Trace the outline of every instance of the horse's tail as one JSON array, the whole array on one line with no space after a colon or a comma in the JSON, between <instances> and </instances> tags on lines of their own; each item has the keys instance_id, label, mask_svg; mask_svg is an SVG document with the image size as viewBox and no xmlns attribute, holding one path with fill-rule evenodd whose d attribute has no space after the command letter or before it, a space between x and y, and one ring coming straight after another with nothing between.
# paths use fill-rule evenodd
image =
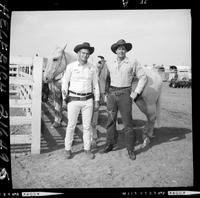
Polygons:
<instances>
[{"instance_id":1,"label":"horse's tail","mask_svg":"<svg viewBox=\"0 0 200 198\"><path fill-rule=\"evenodd\" d=\"M161 104L161 97L162 87L161 85L160 91L156 104L156 119L157 127L160 127L160 118Z\"/></svg>"}]
</instances>

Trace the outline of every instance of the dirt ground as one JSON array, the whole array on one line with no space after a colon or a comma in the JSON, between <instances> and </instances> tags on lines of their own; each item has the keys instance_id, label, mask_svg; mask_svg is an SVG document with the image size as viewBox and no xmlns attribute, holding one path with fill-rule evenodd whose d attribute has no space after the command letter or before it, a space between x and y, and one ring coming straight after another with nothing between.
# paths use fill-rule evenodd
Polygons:
<instances>
[{"instance_id":1,"label":"dirt ground","mask_svg":"<svg viewBox=\"0 0 200 198\"><path fill-rule=\"evenodd\" d=\"M149 148L144 150L140 149L137 150L137 157L135 161L131 161L124 146L124 136L123 131L119 131L118 145L117 149L107 154L101 154L98 152L102 149L105 142L105 135L106 115L105 111L101 111L99 131L99 138L97 148L92 148L96 156L94 160L89 160L85 158L82 148L82 142L81 123L79 123L76 132L75 143L73 147L73 158L69 160L65 159L64 147L65 127L58 130L50 129L50 125L53 119L53 115L47 112L47 107L43 107L45 127L43 123L42 139L41 148L42 146L41 155L18 155L12 154L11 162L12 168L12 180L14 189L37 188L88 188L129 187L184 187L193 185L193 164L192 141L192 118L191 89L183 88L169 88L166 81L163 87L162 97L161 120L161 128L155 128L155 138L153 139ZM141 132L146 117L133 104L133 121L139 142L140 142Z\"/></svg>"}]
</instances>

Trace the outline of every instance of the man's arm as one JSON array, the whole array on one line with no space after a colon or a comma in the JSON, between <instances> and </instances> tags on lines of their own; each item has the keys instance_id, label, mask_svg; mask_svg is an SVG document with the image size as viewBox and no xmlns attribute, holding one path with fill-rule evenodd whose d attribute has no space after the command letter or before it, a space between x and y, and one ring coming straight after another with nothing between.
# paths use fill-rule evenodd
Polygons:
<instances>
[{"instance_id":1,"label":"man's arm","mask_svg":"<svg viewBox=\"0 0 200 198\"><path fill-rule=\"evenodd\" d=\"M97 71L95 68L93 71L92 82L92 86L94 90L94 95L95 101L99 101L100 96L99 85Z\"/></svg>"},{"instance_id":2,"label":"man's arm","mask_svg":"<svg viewBox=\"0 0 200 198\"><path fill-rule=\"evenodd\" d=\"M98 70L94 69L92 82L92 86L94 91L94 98L95 102L94 109L96 112L99 108L99 104L100 94L99 86L98 77L97 71Z\"/></svg>"},{"instance_id":3,"label":"man's arm","mask_svg":"<svg viewBox=\"0 0 200 198\"><path fill-rule=\"evenodd\" d=\"M136 61L135 61L133 65L134 71L136 75L136 76L138 79L139 80L137 85L135 91L131 93L131 96L133 100L136 100L137 98L142 92L147 82L147 76L145 71L143 67Z\"/></svg>"},{"instance_id":4,"label":"man's arm","mask_svg":"<svg viewBox=\"0 0 200 198\"><path fill-rule=\"evenodd\" d=\"M71 69L70 65L68 65L64 74L62 78L62 82L61 87L63 100L67 97L68 93L69 84L71 75Z\"/></svg>"}]
</instances>

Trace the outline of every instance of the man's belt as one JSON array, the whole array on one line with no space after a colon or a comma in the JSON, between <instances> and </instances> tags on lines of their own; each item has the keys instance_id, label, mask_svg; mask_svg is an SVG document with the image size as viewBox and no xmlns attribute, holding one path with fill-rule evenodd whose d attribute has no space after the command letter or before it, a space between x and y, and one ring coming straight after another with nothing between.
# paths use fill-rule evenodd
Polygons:
<instances>
[{"instance_id":1,"label":"man's belt","mask_svg":"<svg viewBox=\"0 0 200 198\"><path fill-rule=\"evenodd\" d=\"M80 93L74 92L70 90L69 89L69 93L74 93L72 94L83 96L87 96L93 94L91 92L87 93Z\"/></svg>"},{"instance_id":2,"label":"man's belt","mask_svg":"<svg viewBox=\"0 0 200 198\"><path fill-rule=\"evenodd\" d=\"M94 96L95 95L91 94L90 95L82 97L79 97L69 96L69 102L72 101L85 101L91 98L94 98Z\"/></svg>"},{"instance_id":3,"label":"man's belt","mask_svg":"<svg viewBox=\"0 0 200 198\"><path fill-rule=\"evenodd\" d=\"M128 89L132 87L118 87L110 86L112 92L113 91L117 91L125 89Z\"/></svg>"}]
</instances>

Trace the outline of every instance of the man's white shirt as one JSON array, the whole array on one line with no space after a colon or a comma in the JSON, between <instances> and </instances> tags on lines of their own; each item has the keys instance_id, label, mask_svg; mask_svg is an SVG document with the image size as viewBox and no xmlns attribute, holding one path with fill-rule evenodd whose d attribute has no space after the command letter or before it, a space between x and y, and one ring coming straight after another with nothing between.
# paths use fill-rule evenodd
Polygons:
<instances>
[{"instance_id":1,"label":"man's white shirt","mask_svg":"<svg viewBox=\"0 0 200 198\"><path fill-rule=\"evenodd\" d=\"M98 77L97 73L96 68L95 66L88 62L86 64L82 65L77 61L75 61L66 66L66 70L62 79L62 93L64 90L67 94L69 90L70 90L77 93L88 93L93 92L95 97L95 101L99 101L99 96L100 96L99 92Z\"/></svg>"}]
</instances>

